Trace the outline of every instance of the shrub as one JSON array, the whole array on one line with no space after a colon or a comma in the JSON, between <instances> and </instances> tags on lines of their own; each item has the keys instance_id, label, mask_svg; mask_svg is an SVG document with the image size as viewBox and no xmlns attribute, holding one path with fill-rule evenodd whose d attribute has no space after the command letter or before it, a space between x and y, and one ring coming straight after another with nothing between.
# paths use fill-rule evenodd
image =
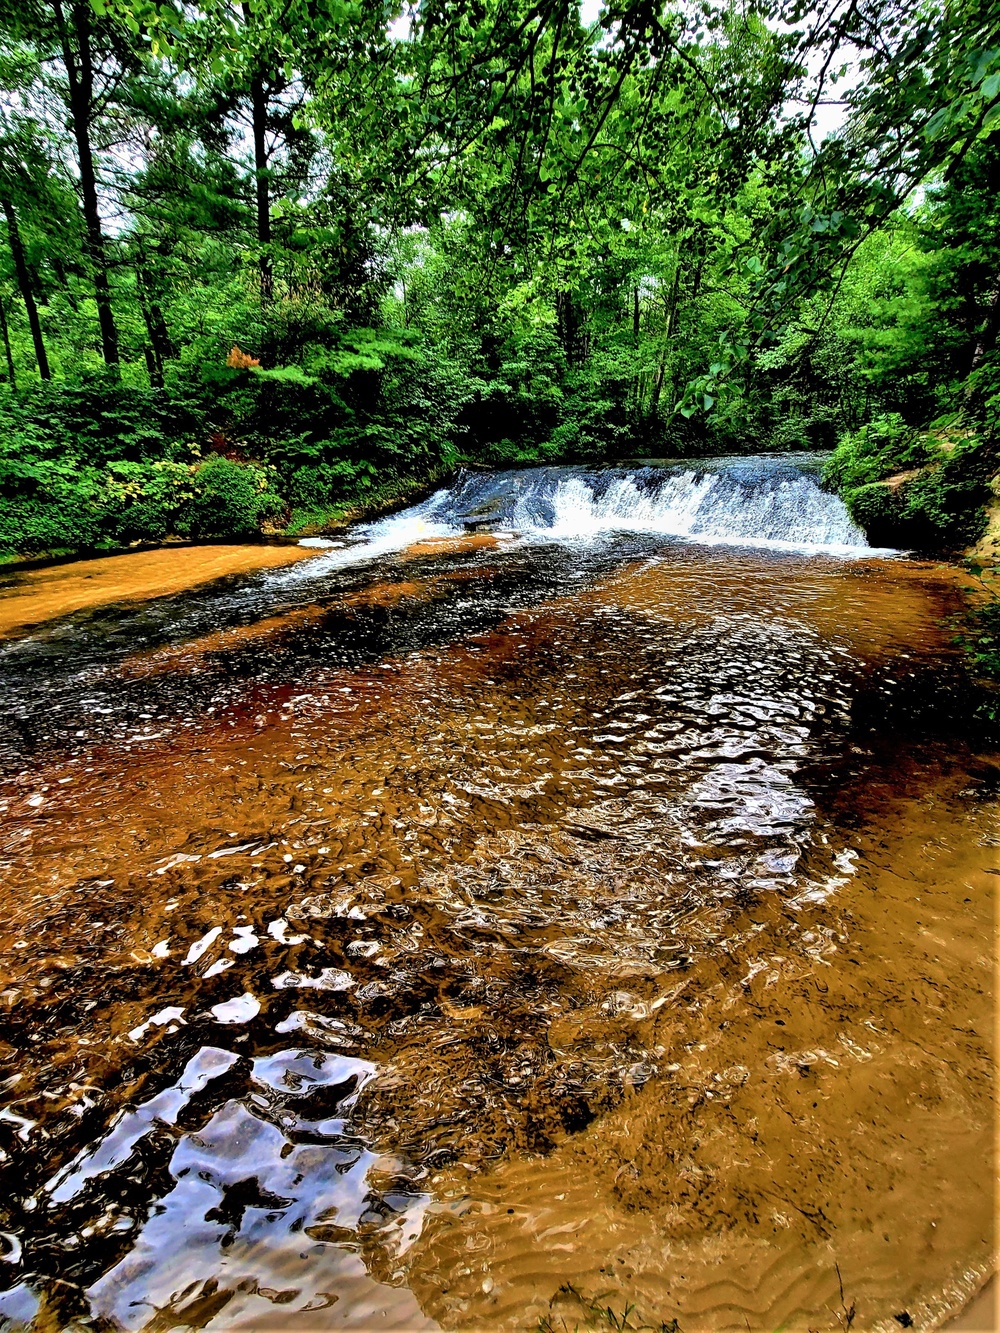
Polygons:
<instances>
[{"instance_id":1,"label":"shrub","mask_svg":"<svg viewBox=\"0 0 1000 1333\"><path fill-rule=\"evenodd\" d=\"M884 482L871 482L844 490L842 496L851 515L874 544L921 549L956 548L974 543L985 529L987 518L984 506L991 496L989 481L996 465L993 451L973 439L956 444L950 455L938 455L938 460L898 486L891 487Z\"/></svg>"},{"instance_id":2,"label":"shrub","mask_svg":"<svg viewBox=\"0 0 1000 1333\"><path fill-rule=\"evenodd\" d=\"M965 645L972 653L980 668L995 679L1000 679L1000 600L993 600L973 612L971 617L972 639L965 639Z\"/></svg>"},{"instance_id":3,"label":"shrub","mask_svg":"<svg viewBox=\"0 0 1000 1333\"><path fill-rule=\"evenodd\" d=\"M886 414L851 434L844 436L824 471L824 483L839 490L852 516L875 544L924 549L956 548L976 542L987 522L984 506L991 497L990 480L996 470L996 447L970 433L956 417L936 423L922 432L908 427L898 414ZM909 474L890 486L885 481L902 473Z\"/></svg>"},{"instance_id":4,"label":"shrub","mask_svg":"<svg viewBox=\"0 0 1000 1333\"><path fill-rule=\"evenodd\" d=\"M158 541L175 530L178 516L195 495L194 466L162 459L152 463L111 463L100 496L103 528L108 537L120 543L144 539Z\"/></svg>"},{"instance_id":5,"label":"shrub","mask_svg":"<svg viewBox=\"0 0 1000 1333\"><path fill-rule=\"evenodd\" d=\"M316 464L298 468L292 475L289 490L290 499L295 506L304 509L320 509L335 503L353 493L365 478L359 477L359 466L345 460L337 462Z\"/></svg>"},{"instance_id":6,"label":"shrub","mask_svg":"<svg viewBox=\"0 0 1000 1333\"><path fill-rule=\"evenodd\" d=\"M98 544L101 534L99 515L91 506L78 504L78 498L49 496L30 499L24 498L16 499L0 498L0 549L23 554L35 554L64 549L86 549Z\"/></svg>"},{"instance_id":7,"label":"shrub","mask_svg":"<svg viewBox=\"0 0 1000 1333\"><path fill-rule=\"evenodd\" d=\"M898 491L890 490L884 483L872 482L843 492L843 499L853 520L863 529L871 543L878 546L892 546L905 544L901 539L901 526L904 503Z\"/></svg>"},{"instance_id":8,"label":"shrub","mask_svg":"<svg viewBox=\"0 0 1000 1333\"><path fill-rule=\"evenodd\" d=\"M94 546L101 537L100 511L95 501L99 486L96 471L80 466L72 459L21 458L16 456L17 442L7 439L0 455L0 549L32 554L58 548Z\"/></svg>"},{"instance_id":9,"label":"shrub","mask_svg":"<svg viewBox=\"0 0 1000 1333\"><path fill-rule=\"evenodd\" d=\"M767 440L768 450L777 452L833 449L837 441L836 422L831 415L820 412L809 415L800 411L778 418L772 427Z\"/></svg>"},{"instance_id":10,"label":"shrub","mask_svg":"<svg viewBox=\"0 0 1000 1333\"><path fill-rule=\"evenodd\" d=\"M883 480L895 474L921 465L927 461L925 438L906 424L898 413L889 413L879 417L856 431L843 436L824 470L824 482L832 489L844 492Z\"/></svg>"},{"instance_id":11,"label":"shrub","mask_svg":"<svg viewBox=\"0 0 1000 1333\"><path fill-rule=\"evenodd\" d=\"M200 466L194 476L194 492L177 519L177 531L184 536L213 537L225 536L247 538L259 533L261 522L284 509L283 499L268 488L268 476L263 468L212 455Z\"/></svg>"},{"instance_id":12,"label":"shrub","mask_svg":"<svg viewBox=\"0 0 1000 1333\"><path fill-rule=\"evenodd\" d=\"M918 545L943 545L957 547L974 543L982 534L988 521L984 506L991 496L989 482L996 466L994 451L974 440L966 440L956 445L952 453L939 465L926 471L906 487L906 517L925 538L914 543Z\"/></svg>"}]
</instances>

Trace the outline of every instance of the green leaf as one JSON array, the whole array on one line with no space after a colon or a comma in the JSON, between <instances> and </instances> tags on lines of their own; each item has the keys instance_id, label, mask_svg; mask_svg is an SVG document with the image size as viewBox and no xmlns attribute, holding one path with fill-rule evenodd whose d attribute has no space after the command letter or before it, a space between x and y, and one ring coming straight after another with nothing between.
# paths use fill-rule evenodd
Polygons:
<instances>
[{"instance_id":1,"label":"green leaf","mask_svg":"<svg viewBox=\"0 0 1000 1333\"><path fill-rule=\"evenodd\" d=\"M953 109L950 105L938 111L928 122L924 129L925 136L930 139L934 139L942 133L952 118Z\"/></svg>"}]
</instances>

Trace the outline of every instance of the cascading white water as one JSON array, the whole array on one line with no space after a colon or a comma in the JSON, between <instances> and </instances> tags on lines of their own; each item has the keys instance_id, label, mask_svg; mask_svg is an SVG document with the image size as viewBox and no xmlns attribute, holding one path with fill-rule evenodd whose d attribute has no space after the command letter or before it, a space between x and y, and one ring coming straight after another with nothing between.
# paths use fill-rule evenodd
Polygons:
<instances>
[{"instance_id":1,"label":"cascading white water","mask_svg":"<svg viewBox=\"0 0 1000 1333\"><path fill-rule=\"evenodd\" d=\"M641 533L695 542L856 556L872 550L839 498L821 489L815 456L761 457L702 460L670 465L599 469L547 467L480 473L460 473L453 486L404 511L354 530L355 543L331 552L323 563L339 565L402 549L418 540L459 535L471 530L502 532L525 541L589 542L613 533Z\"/></svg>"},{"instance_id":2,"label":"cascading white water","mask_svg":"<svg viewBox=\"0 0 1000 1333\"><path fill-rule=\"evenodd\" d=\"M517 532L560 540L584 539L615 531L647 533L699 541L785 548L856 552L869 549L863 533L854 525L840 499L822 490L814 474L778 459L715 460L709 465L592 473L542 468L538 475L522 474L509 510L509 525ZM473 496L461 496L468 502L481 487L472 484Z\"/></svg>"},{"instance_id":3,"label":"cascading white water","mask_svg":"<svg viewBox=\"0 0 1000 1333\"><path fill-rule=\"evenodd\" d=\"M563 539L593 536L608 531L636 531L674 535L689 535L703 502L715 483L715 478L685 473L668 477L657 489L640 490L633 475L618 477L600 494L583 477L573 476L558 480L551 496L552 522L534 523L530 505L519 501L514 510L514 527Z\"/></svg>"}]
</instances>

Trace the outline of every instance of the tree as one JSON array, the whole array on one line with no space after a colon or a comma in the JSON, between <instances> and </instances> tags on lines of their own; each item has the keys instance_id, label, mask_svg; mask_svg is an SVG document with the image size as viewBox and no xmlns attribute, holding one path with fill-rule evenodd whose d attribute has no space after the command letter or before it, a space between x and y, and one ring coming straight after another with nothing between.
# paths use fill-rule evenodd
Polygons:
<instances>
[{"instance_id":1,"label":"tree","mask_svg":"<svg viewBox=\"0 0 1000 1333\"><path fill-rule=\"evenodd\" d=\"M84 227L85 259L94 289L103 357L108 366L119 364L119 339L112 301L107 246L100 209L99 186L94 140L95 129L130 72L135 69L138 58L124 32L114 21L99 16L87 0L37 0L24 4L0 4L0 27L9 39L26 46L33 52L38 72L34 94L35 107L42 118L55 119L60 107L70 130L71 142L64 145L73 155Z\"/></svg>"}]
</instances>

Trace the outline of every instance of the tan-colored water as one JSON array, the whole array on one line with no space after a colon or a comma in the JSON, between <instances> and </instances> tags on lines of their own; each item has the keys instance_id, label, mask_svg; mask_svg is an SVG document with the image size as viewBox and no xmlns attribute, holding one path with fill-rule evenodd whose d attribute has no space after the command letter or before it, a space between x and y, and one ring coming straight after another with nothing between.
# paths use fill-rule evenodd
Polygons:
<instances>
[{"instance_id":1,"label":"tan-colored water","mask_svg":"<svg viewBox=\"0 0 1000 1333\"><path fill-rule=\"evenodd\" d=\"M961 673L944 618L957 607L949 572L929 565L702 551L613 566L578 590L558 589L480 629L352 663L332 660L344 637L441 616L496 584L507 556L460 547L421 570L418 555L324 601L311 590L301 608L105 668L150 690L197 679L240 683L222 704L169 695L128 729L52 750L4 783L4 909L0 933L3 1178L10 1319L38 1313L38 1327L207 1328L565 1328L606 1326L595 1307L635 1305L630 1323L698 1331L933 1328L968 1300L995 1259L994 957L1000 763L961 723Z\"/></svg>"},{"instance_id":2,"label":"tan-colored water","mask_svg":"<svg viewBox=\"0 0 1000 1333\"><path fill-rule=\"evenodd\" d=\"M479 550L495 549L498 544L497 538L490 533L473 533L458 537L444 537L430 538L413 543L404 550L403 555L405 559L411 559L469 553Z\"/></svg>"},{"instance_id":3,"label":"tan-colored water","mask_svg":"<svg viewBox=\"0 0 1000 1333\"><path fill-rule=\"evenodd\" d=\"M128 554L76 561L25 571L12 566L0 571L0 636L37 626L51 619L114 602L150 599L177 593L220 578L290 564L317 554L317 550L288 545L234 545L170 546Z\"/></svg>"}]
</instances>

